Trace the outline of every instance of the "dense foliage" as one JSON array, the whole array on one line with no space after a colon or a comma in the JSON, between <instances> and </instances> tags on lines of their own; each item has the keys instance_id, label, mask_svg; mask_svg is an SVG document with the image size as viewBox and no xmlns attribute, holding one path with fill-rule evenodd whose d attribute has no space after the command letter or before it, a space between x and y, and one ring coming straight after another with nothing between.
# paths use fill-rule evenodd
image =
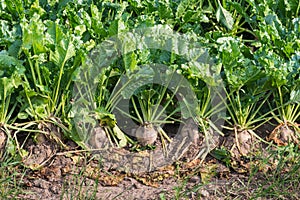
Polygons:
<instances>
[{"instance_id":1,"label":"dense foliage","mask_svg":"<svg viewBox=\"0 0 300 200\"><path fill-rule=\"evenodd\" d=\"M222 116L226 121L226 128L231 129L254 130L260 125L272 119L292 130L295 138L299 138L300 104L300 2L296 0L263 1L259 0L231 0L225 1L213 0L209 1L195 0L151 0L141 1L137 0L119 1L106 0L102 1L84 0L76 1L66 0L62 1L56 0L0 0L0 19L1 23L0 36L0 129L5 132L9 139L7 145L12 155L21 150L14 146L19 146L15 136L19 132L32 132L39 129L38 124L44 120L63 128L66 138L70 138L84 147L72 122L74 115L71 111L73 86L74 81L78 81L79 68L85 63L90 51L106 39L138 28L163 26L174 31L188 36L208 51L215 64L209 76L203 76L203 70L179 55L161 50L149 49L141 51L136 50L128 53L109 65L97 82L100 86L96 96L89 100L95 101L95 112L101 126L105 126L116 144L123 147L132 140L117 127L117 118L110 112L115 103L111 95L114 84L123 73L134 74L140 65L155 63L167 65L184 75L191 85L198 99L197 120L204 130L206 119L214 112L221 112L206 103L211 99L209 88L204 85L213 83L220 74L222 78L226 97L221 100L226 102L226 116ZM143 124L147 121L157 124L178 120L177 103L170 92L157 85L148 85L139 89L132 98L132 118L139 123ZM163 105L166 116L154 112L159 104ZM169 139L166 134L162 134L162 138Z\"/></svg>"}]
</instances>

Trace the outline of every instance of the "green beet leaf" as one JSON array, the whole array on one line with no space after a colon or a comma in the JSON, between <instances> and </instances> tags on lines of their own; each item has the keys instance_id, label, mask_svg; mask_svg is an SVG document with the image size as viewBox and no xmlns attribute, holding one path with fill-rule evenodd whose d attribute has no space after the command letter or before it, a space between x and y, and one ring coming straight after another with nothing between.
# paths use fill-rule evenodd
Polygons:
<instances>
[{"instance_id":1,"label":"green beet leaf","mask_svg":"<svg viewBox=\"0 0 300 200\"><path fill-rule=\"evenodd\" d=\"M227 10L223 8L220 2L218 0L218 2L219 5L216 13L216 17L219 23L220 21L224 26L230 30L233 28L234 20L231 15Z\"/></svg>"}]
</instances>

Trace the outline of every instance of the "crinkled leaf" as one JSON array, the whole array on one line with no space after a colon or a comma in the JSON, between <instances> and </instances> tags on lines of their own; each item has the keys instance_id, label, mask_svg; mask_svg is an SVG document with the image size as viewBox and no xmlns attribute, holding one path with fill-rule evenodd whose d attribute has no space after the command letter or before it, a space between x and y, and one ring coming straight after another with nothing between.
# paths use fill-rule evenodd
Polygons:
<instances>
[{"instance_id":1,"label":"crinkled leaf","mask_svg":"<svg viewBox=\"0 0 300 200\"><path fill-rule=\"evenodd\" d=\"M216 17L219 23L220 21L224 26L230 30L233 28L234 20L231 15L230 12L229 12L225 9L224 9L220 3L221 2L218 2L219 4L216 14Z\"/></svg>"},{"instance_id":2,"label":"crinkled leaf","mask_svg":"<svg viewBox=\"0 0 300 200\"><path fill-rule=\"evenodd\" d=\"M220 44L219 51L220 49L220 56L226 77L227 82L232 89L238 89L245 85L254 81L258 78L261 73L261 70L259 66L257 66L253 59L248 59L254 56L252 54L249 50L248 47L244 46L240 41L231 37L223 37L225 38L220 38L216 41Z\"/></svg>"},{"instance_id":3,"label":"crinkled leaf","mask_svg":"<svg viewBox=\"0 0 300 200\"><path fill-rule=\"evenodd\" d=\"M32 47L35 55L46 52L47 50L45 46L45 41L44 39L46 27L41 20L39 15L35 13L28 23L25 19L21 22L21 24L23 35L22 39L23 43L23 48L30 50Z\"/></svg>"},{"instance_id":4,"label":"crinkled leaf","mask_svg":"<svg viewBox=\"0 0 300 200\"><path fill-rule=\"evenodd\" d=\"M96 119L100 120L100 125L106 126L113 127L116 125L116 119L114 114L110 114L112 113L106 111L105 108L101 107L95 110Z\"/></svg>"},{"instance_id":5,"label":"crinkled leaf","mask_svg":"<svg viewBox=\"0 0 300 200\"><path fill-rule=\"evenodd\" d=\"M137 66L137 55L133 52L131 53L130 53L126 55L123 56L124 63L125 67L125 69L130 71L132 72L136 70Z\"/></svg>"},{"instance_id":6,"label":"crinkled leaf","mask_svg":"<svg viewBox=\"0 0 300 200\"><path fill-rule=\"evenodd\" d=\"M57 66L63 66L67 60L68 60L74 56L75 56L75 48L71 41L67 40L60 43L60 46L56 46L56 50L53 52L52 50L50 53L50 61L54 62Z\"/></svg>"},{"instance_id":7,"label":"crinkled leaf","mask_svg":"<svg viewBox=\"0 0 300 200\"><path fill-rule=\"evenodd\" d=\"M75 56L75 47L72 42L70 37L64 34L60 26L60 25L53 23L51 24L50 22L49 30L48 32L53 40L55 45L55 48L53 52L51 49L50 54L50 61L54 62L57 66L63 66L67 60L68 60L72 57Z\"/></svg>"}]
</instances>

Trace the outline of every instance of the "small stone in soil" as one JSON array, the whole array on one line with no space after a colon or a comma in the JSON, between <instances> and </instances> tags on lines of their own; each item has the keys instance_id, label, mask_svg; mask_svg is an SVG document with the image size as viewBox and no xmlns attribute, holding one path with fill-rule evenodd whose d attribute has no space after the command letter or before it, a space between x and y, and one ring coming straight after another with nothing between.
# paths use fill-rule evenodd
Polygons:
<instances>
[{"instance_id":1,"label":"small stone in soil","mask_svg":"<svg viewBox=\"0 0 300 200\"><path fill-rule=\"evenodd\" d=\"M205 198L209 197L210 194L209 193L207 190L202 189L197 192L199 193L201 197L207 197Z\"/></svg>"}]
</instances>

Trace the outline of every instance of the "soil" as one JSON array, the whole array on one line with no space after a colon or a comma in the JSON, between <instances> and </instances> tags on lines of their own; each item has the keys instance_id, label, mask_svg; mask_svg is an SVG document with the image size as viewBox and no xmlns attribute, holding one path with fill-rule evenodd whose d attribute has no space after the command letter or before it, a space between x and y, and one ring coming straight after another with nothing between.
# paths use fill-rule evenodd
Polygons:
<instances>
[{"instance_id":1,"label":"soil","mask_svg":"<svg viewBox=\"0 0 300 200\"><path fill-rule=\"evenodd\" d=\"M240 189L247 184L248 176L237 173L233 173L221 163L210 157L207 158L203 168L193 171L200 161L196 159L192 162L179 165L176 173L174 165L168 166L158 171L137 175L121 173L116 171L105 171L101 169L96 161L87 162L85 159L78 162L77 158L64 156L56 156L50 164L36 171L28 170L25 177L22 182L26 193L19 195L18 198L25 199L84 199L90 198L94 195L94 199L158 199L163 195L165 199L173 199L177 194L183 197L179 199L222 199L230 197L237 197L246 199L250 192L250 190L239 192L235 189ZM214 167L214 170L209 170Z\"/></svg>"},{"instance_id":2,"label":"soil","mask_svg":"<svg viewBox=\"0 0 300 200\"><path fill-rule=\"evenodd\" d=\"M71 141L67 141L68 150L63 150L60 145L51 138L42 138L38 144L32 140L28 140L25 147L30 153L24 160L25 168L20 166L16 169L21 175L25 173L20 184L25 191L14 198L21 199L104 199L108 200L113 199L235 199L249 199L253 192L260 186L264 179L259 177L258 173L256 184L249 185L249 162L245 161L238 163L239 169L243 168L246 170L237 170L226 166L226 163L221 161L210 155L206 156L204 161L197 155L203 145L203 137L192 138L192 143L182 157L176 161L156 168L148 172L143 170L139 172L128 171L108 165L95 154L79 150L77 146ZM265 124L257 132L261 137L266 138L272 131L275 127ZM112 154L122 155L122 153L108 152ZM229 138L223 138L224 142ZM221 140L218 145L222 144ZM61 137L56 133L57 137Z\"/></svg>"}]
</instances>

